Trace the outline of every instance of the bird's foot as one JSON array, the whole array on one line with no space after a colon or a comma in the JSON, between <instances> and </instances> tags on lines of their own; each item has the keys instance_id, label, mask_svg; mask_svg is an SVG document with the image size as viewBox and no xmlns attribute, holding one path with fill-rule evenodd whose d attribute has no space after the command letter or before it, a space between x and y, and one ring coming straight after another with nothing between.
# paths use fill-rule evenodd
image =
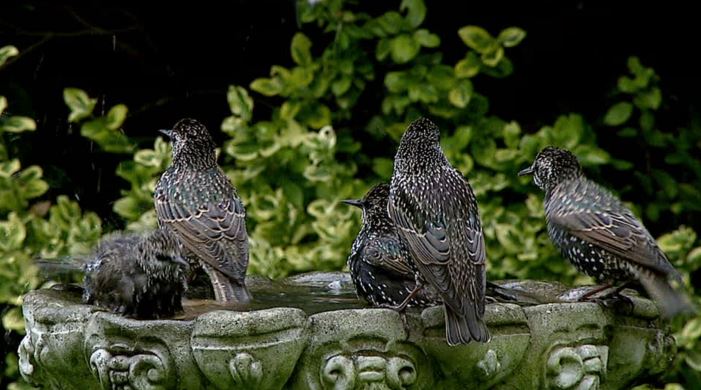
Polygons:
<instances>
[{"instance_id":1,"label":"bird's foot","mask_svg":"<svg viewBox=\"0 0 701 390\"><path fill-rule=\"evenodd\" d=\"M596 295L612 287L610 284L606 284L601 286L593 288L587 292L577 299L578 302L586 302L593 301L597 300Z\"/></svg>"},{"instance_id":2,"label":"bird's foot","mask_svg":"<svg viewBox=\"0 0 701 390\"><path fill-rule=\"evenodd\" d=\"M595 299L595 301L603 306L626 314L630 314L634 311L635 305L632 299L626 295L622 294L622 290L627 286L624 285L617 288L613 291L600 297Z\"/></svg>"}]
</instances>

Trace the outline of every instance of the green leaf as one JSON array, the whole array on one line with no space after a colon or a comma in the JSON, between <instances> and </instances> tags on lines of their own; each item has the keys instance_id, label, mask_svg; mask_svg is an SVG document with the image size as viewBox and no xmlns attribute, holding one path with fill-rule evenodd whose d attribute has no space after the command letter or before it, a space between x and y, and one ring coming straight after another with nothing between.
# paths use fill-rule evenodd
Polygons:
<instances>
[{"instance_id":1,"label":"green leaf","mask_svg":"<svg viewBox=\"0 0 701 390\"><path fill-rule=\"evenodd\" d=\"M517 27L510 27L501 31L497 39L504 47L513 47L517 45L524 39L526 35L525 31Z\"/></svg>"},{"instance_id":2,"label":"green leaf","mask_svg":"<svg viewBox=\"0 0 701 390\"><path fill-rule=\"evenodd\" d=\"M659 88L654 88L648 91L640 92L634 99L634 103L638 108L642 109L646 109L657 110L661 104L662 99L661 92Z\"/></svg>"},{"instance_id":3,"label":"green leaf","mask_svg":"<svg viewBox=\"0 0 701 390\"><path fill-rule=\"evenodd\" d=\"M63 95L65 103L67 104L71 111L68 120L71 122L76 122L91 115L98 99L91 99L84 90L73 88L66 88Z\"/></svg>"},{"instance_id":4,"label":"green leaf","mask_svg":"<svg viewBox=\"0 0 701 390\"><path fill-rule=\"evenodd\" d=\"M440 46L440 38L435 34L430 33L427 29L420 29L415 31L413 35L415 40L422 46L430 48L434 48Z\"/></svg>"},{"instance_id":5,"label":"green leaf","mask_svg":"<svg viewBox=\"0 0 701 390\"><path fill-rule=\"evenodd\" d=\"M486 65L493 68L499 64L502 59L504 55L504 51L502 46L496 45L491 49L487 50L482 53L481 58L482 62Z\"/></svg>"},{"instance_id":6,"label":"green leaf","mask_svg":"<svg viewBox=\"0 0 701 390\"><path fill-rule=\"evenodd\" d=\"M390 43L390 52L392 59L395 63L402 64L411 60L419 53L420 47L419 43L409 35L403 34L392 39Z\"/></svg>"},{"instance_id":7,"label":"green leaf","mask_svg":"<svg viewBox=\"0 0 701 390\"><path fill-rule=\"evenodd\" d=\"M676 197L678 193L678 188L676 180L672 176L666 172L662 170L658 169L652 169L652 175L660 186L661 188L669 199L672 199Z\"/></svg>"},{"instance_id":8,"label":"green leaf","mask_svg":"<svg viewBox=\"0 0 701 390\"><path fill-rule=\"evenodd\" d=\"M461 60L455 65L454 69L456 77L461 78L470 78L478 74L480 70L481 63L479 58L474 52L470 51L465 58Z\"/></svg>"},{"instance_id":9,"label":"green leaf","mask_svg":"<svg viewBox=\"0 0 701 390\"><path fill-rule=\"evenodd\" d=\"M395 93L399 93L406 90L409 82L407 76L406 72L401 72L388 72L385 77L385 85L390 92Z\"/></svg>"},{"instance_id":10,"label":"green leaf","mask_svg":"<svg viewBox=\"0 0 701 390\"><path fill-rule=\"evenodd\" d=\"M23 332L25 329L25 323L21 311L20 307L13 307L3 315L2 320L2 324L4 328L8 331L12 331Z\"/></svg>"},{"instance_id":11,"label":"green leaf","mask_svg":"<svg viewBox=\"0 0 701 390\"><path fill-rule=\"evenodd\" d=\"M391 40L386 38L383 38L378 41L376 48L375 54L378 61L381 61L385 59L390 53L392 48L391 45Z\"/></svg>"},{"instance_id":12,"label":"green leaf","mask_svg":"<svg viewBox=\"0 0 701 390\"><path fill-rule=\"evenodd\" d=\"M81 135L97 143L105 151L113 153L130 153L133 149L131 142L120 130L113 130L108 127L106 118L97 118L84 123L81 127Z\"/></svg>"},{"instance_id":13,"label":"green leaf","mask_svg":"<svg viewBox=\"0 0 701 390\"><path fill-rule=\"evenodd\" d=\"M4 96L0 96L0 115L2 114L7 107L7 100Z\"/></svg>"},{"instance_id":14,"label":"green leaf","mask_svg":"<svg viewBox=\"0 0 701 390\"><path fill-rule=\"evenodd\" d=\"M120 129L126 117L128 109L124 104L119 104L112 107L109 111L107 115L105 125L108 129L113 130Z\"/></svg>"},{"instance_id":15,"label":"green leaf","mask_svg":"<svg viewBox=\"0 0 701 390\"><path fill-rule=\"evenodd\" d=\"M252 117L252 112L254 105L253 101L245 88L234 85L230 85L227 94L227 98L230 110L234 115L239 117L245 121L249 121Z\"/></svg>"},{"instance_id":16,"label":"green leaf","mask_svg":"<svg viewBox=\"0 0 701 390\"><path fill-rule=\"evenodd\" d=\"M402 0L400 7L400 11L408 10L406 17L406 20L409 24L411 28L415 28L419 26L424 21L426 13L426 6L423 0Z\"/></svg>"},{"instance_id":17,"label":"green leaf","mask_svg":"<svg viewBox=\"0 0 701 390\"><path fill-rule=\"evenodd\" d=\"M21 168L21 165L19 159L13 159L9 161L0 162L0 177L9 178Z\"/></svg>"},{"instance_id":18,"label":"green leaf","mask_svg":"<svg viewBox=\"0 0 701 390\"><path fill-rule=\"evenodd\" d=\"M630 117L632 113L633 107L631 103L627 102L619 102L610 108L606 114L604 118L604 123L609 126L617 126L621 125L627 121Z\"/></svg>"},{"instance_id":19,"label":"green leaf","mask_svg":"<svg viewBox=\"0 0 701 390\"><path fill-rule=\"evenodd\" d=\"M605 151L601 149L591 145L580 145L575 148L575 151L582 165L599 165L608 163L610 160L610 155Z\"/></svg>"},{"instance_id":20,"label":"green leaf","mask_svg":"<svg viewBox=\"0 0 701 390\"><path fill-rule=\"evenodd\" d=\"M473 87L471 82L467 79L462 79L449 93L449 100L451 104L459 108L463 108L468 105L472 95L473 91Z\"/></svg>"},{"instance_id":21,"label":"green leaf","mask_svg":"<svg viewBox=\"0 0 701 390\"><path fill-rule=\"evenodd\" d=\"M503 136L504 142L509 148L514 149L518 149L519 144L520 140L521 129L518 123L514 121L511 121L504 126Z\"/></svg>"},{"instance_id":22,"label":"green leaf","mask_svg":"<svg viewBox=\"0 0 701 390\"><path fill-rule=\"evenodd\" d=\"M336 80L331 84L331 89L335 96L340 96L344 94L349 90L352 85L352 78L348 77L343 77Z\"/></svg>"},{"instance_id":23,"label":"green leaf","mask_svg":"<svg viewBox=\"0 0 701 390\"><path fill-rule=\"evenodd\" d=\"M372 163L373 163L372 169L376 174L382 178L390 178L392 174L393 168L393 160L388 158L374 158Z\"/></svg>"},{"instance_id":24,"label":"green leaf","mask_svg":"<svg viewBox=\"0 0 701 390\"><path fill-rule=\"evenodd\" d=\"M384 14L376 19L376 20L383 32L387 35L394 35L398 33L405 25L405 21L399 13L395 11L389 11Z\"/></svg>"},{"instance_id":25,"label":"green leaf","mask_svg":"<svg viewBox=\"0 0 701 390\"><path fill-rule=\"evenodd\" d=\"M282 86L278 78L259 78L250 83L250 88L253 90L266 96L272 96L279 95L282 90Z\"/></svg>"},{"instance_id":26,"label":"green leaf","mask_svg":"<svg viewBox=\"0 0 701 390\"><path fill-rule=\"evenodd\" d=\"M19 53L18 49L14 46L7 45L9 46L0 47L0 66L2 66L7 60L8 59L19 54Z\"/></svg>"},{"instance_id":27,"label":"green leaf","mask_svg":"<svg viewBox=\"0 0 701 390\"><path fill-rule=\"evenodd\" d=\"M20 249L26 237L26 229L24 224L15 212L11 212L8 217L8 219L4 221L0 221L0 250L9 251Z\"/></svg>"},{"instance_id":28,"label":"green leaf","mask_svg":"<svg viewBox=\"0 0 701 390\"><path fill-rule=\"evenodd\" d=\"M114 212L121 216L130 220L135 220L146 210L142 210L140 206L138 201L134 198L130 197L126 197L118 200L114 203L113 208Z\"/></svg>"},{"instance_id":29,"label":"green leaf","mask_svg":"<svg viewBox=\"0 0 701 390\"><path fill-rule=\"evenodd\" d=\"M4 120L0 120L0 130L17 133L27 131L34 131L36 128L36 122L32 118L20 116L13 116Z\"/></svg>"},{"instance_id":30,"label":"green leaf","mask_svg":"<svg viewBox=\"0 0 701 390\"><path fill-rule=\"evenodd\" d=\"M458 34L464 43L469 47L481 53L491 48L494 44L494 38L484 29L478 26L469 25L461 28L458 30Z\"/></svg>"},{"instance_id":31,"label":"green leaf","mask_svg":"<svg viewBox=\"0 0 701 390\"><path fill-rule=\"evenodd\" d=\"M300 65L304 66L308 65L312 63L312 58L310 50L312 44L308 37L302 33L298 31L294 36L291 43L291 54L294 62Z\"/></svg>"}]
</instances>

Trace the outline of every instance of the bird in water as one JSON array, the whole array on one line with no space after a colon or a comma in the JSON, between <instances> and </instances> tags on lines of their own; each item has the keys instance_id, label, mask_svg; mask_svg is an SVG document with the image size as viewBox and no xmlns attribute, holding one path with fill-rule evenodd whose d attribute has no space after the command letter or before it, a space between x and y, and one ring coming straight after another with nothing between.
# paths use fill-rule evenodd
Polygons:
<instances>
[{"instance_id":1,"label":"bird in water","mask_svg":"<svg viewBox=\"0 0 701 390\"><path fill-rule=\"evenodd\" d=\"M397 229L387 213L387 205L389 194L389 184L383 183L375 186L360 200L343 200L344 203L361 208L363 212L363 225L353 244L348 261L351 278L360 297L374 306L391 307L400 305L412 292L416 288L415 272L412 268L409 261L410 255L408 249L401 240L398 234ZM438 297L430 293L428 289L423 289L418 292L408 301L407 306L425 306L441 301Z\"/></svg>"},{"instance_id":2,"label":"bird in water","mask_svg":"<svg viewBox=\"0 0 701 390\"><path fill-rule=\"evenodd\" d=\"M576 156L567 150L550 146L543 149L536 157L532 165L520 171L519 176L532 175L534 183L545 192L544 205L548 233L553 243L578 270L604 283L605 287L589 291L583 299L619 283L623 284L613 292L617 295L623 287L634 281L639 282L659 306L663 315L667 317L695 311L687 297L671 284L681 282L681 276L674 268L643 224L617 197L601 186L585 177Z\"/></svg>"},{"instance_id":3,"label":"bird in water","mask_svg":"<svg viewBox=\"0 0 701 390\"><path fill-rule=\"evenodd\" d=\"M417 277L416 293L426 283L438 293L444 304L447 341L449 345L466 344L471 341L486 342L491 338L483 318L485 313L486 263L485 246L476 199L471 188L460 172L451 166L440 147L440 133L438 127L425 117L412 122L402 137L395 157L388 204L388 214L397 227L399 235L411 254L411 263ZM406 305L406 300L398 309Z\"/></svg>"},{"instance_id":4,"label":"bird in water","mask_svg":"<svg viewBox=\"0 0 701 390\"><path fill-rule=\"evenodd\" d=\"M162 175L156 186L154 198L159 225L172 231L182 245L185 254L190 260L196 259L210 278L215 297L218 302L232 302L247 303L252 298L244 282L249 259L247 234L245 220L246 214L243 204L231 182L216 162L215 145L210 134L203 124L193 119L182 119L170 130L160 130L171 139L173 160L171 166Z\"/></svg>"},{"instance_id":5,"label":"bird in water","mask_svg":"<svg viewBox=\"0 0 701 390\"><path fill-rule=\"evenodd\" d=\"M93 252L85 261L82 267L84 273L83 288L83 302L103 307L117 313L141 319L161 318L171 316L182 309L181 299L186 288L185 275L188 264L182 256L177 240L164 230L160 229L145 235L130 233L115 233L104 237Z\"/></svg>"}]
</instances>

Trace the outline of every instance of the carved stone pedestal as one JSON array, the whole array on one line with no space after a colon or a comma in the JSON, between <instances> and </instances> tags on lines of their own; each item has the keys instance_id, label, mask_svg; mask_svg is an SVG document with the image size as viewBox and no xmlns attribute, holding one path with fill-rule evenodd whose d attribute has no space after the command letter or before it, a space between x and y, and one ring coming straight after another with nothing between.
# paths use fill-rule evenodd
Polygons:
<instances>
[{"instance_id":1,"label":"carved stone pedestal","mask_svg":"<svg viewBox=\"0 0 701 390\"><path fill-rule=\"evenodd\" d=\"M442 306L410 311L404 316L389 309L343 308L319 312L291 307L280 307L247 311L214 310L182 320L139 321L100 311L94 307L80 304L76 294L55 290L37 290L26 295L23 307L28 332L19 349L21 374L31 383L44 387L60 389L432 389L574 389L624 389L636 379L661 373L675 352L673 339L660 327L654 303L633 296L634 306L621 314L593 303L551 303L528 306L494 303L487 305L486 320L492 336L490 343L451 347L446 344ZM558 301L569 295L561 286L535 282L511 284ZM341 274L323 274L330 281L348 278ZM298 277L283 284L288 287L305 281Z\"/></svg>"}]
</instances>

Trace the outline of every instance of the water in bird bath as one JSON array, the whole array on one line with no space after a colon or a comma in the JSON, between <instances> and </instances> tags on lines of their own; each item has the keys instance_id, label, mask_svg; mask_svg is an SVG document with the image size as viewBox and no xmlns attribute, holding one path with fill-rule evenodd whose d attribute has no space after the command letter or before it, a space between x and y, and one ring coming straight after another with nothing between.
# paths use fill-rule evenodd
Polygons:
<instances>
[{"instance_id":1,"label":"water in bird bath","mask_svg":"<svg viewBox=\"0 0 701 390\"><path fill-rule=\"evenodd\" d=\"M191 319L209 311L218 310L249 311L266 309L276 307L292 307L302 309L309 315L326 311L366 307L364 303L357 298L352 282L348 274L331 272L320 272L300 275L277 281L258 277L249 277L247 283L254 297L250 304L220 304L211 299L185 299L183 303L184 312L176 316L175 319Z\"/></svg>"}]
</instances>

